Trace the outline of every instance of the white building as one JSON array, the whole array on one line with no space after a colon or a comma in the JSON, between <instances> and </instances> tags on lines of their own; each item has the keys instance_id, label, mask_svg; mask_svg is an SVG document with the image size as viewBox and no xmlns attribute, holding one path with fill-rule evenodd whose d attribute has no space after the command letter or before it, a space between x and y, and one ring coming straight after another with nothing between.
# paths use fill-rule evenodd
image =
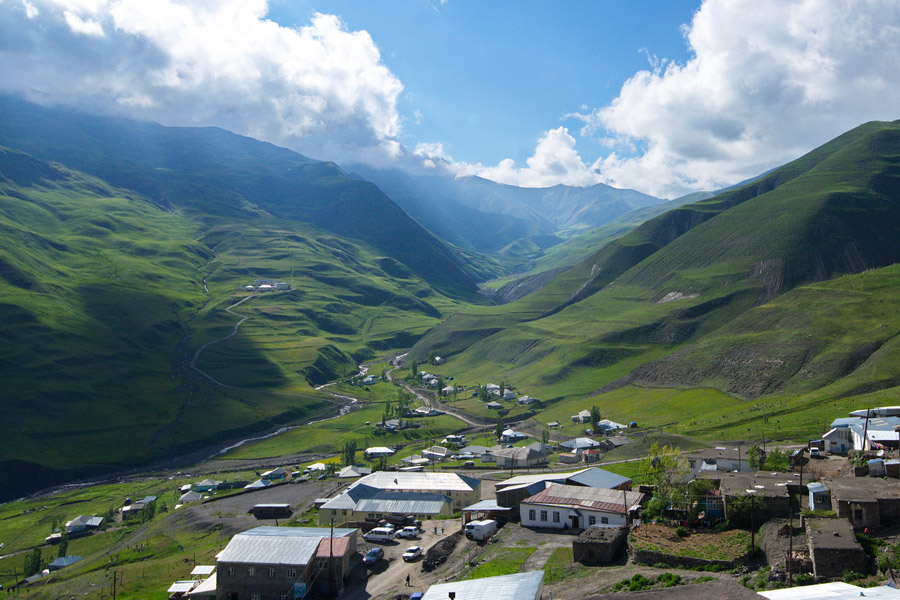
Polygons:
<instances>
[{"instance_id":1,"label":"white building","mask_svg":"<svg viewBox=\"0 0 900 600\"><path fill-rule=\"evenodd\" d=\"M395 452L393 449L385 447L370 447L365 450L365 455L367 459L375 458L388 457L392 456Z\"/></svg>"},{"instance_id":2,"label":"white building","mask_svg":"<svg viewBox=\"0 0 900 600\"><path fill-rule=\"evenodd\" d=\"M527 572L446 583L432 585L425 593L421 600L446 600L450 598L456 598L460 600L542 600L544 571Z\"/></svg>"},{"instance_id":3,"label":"white building","mask_svg":"<svg viewBox=\"0 0 900 600\"><path fill-rule=\"evenodd\" d=\"M627 525L628 514L638 509L644 499L644 494L637 492L558 484L554 484L532 496L525 499L520 503L520 515L522 525L528 527L567 529L584 529L591 526L610 527Z\"/></svg>"}]
</instances>

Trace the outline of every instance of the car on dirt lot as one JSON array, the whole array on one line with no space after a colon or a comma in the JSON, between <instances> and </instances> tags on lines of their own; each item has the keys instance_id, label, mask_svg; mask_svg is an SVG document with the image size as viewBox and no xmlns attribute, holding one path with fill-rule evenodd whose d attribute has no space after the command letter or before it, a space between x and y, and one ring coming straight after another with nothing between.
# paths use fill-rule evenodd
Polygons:
<instances>
[{"instance_id":1,"label":"car on dirt lot","mask_svg":"<svg viewBox=\"0 0 900 600\"><path fill-rule=\"evenodd\" d=\"M421 547L417 546L412 546L407 549L402 556L402 559L406 562L411 562L417 559L422 556L423 551Z\"/></svg>"},{"instance_id":2,"label":"car on dirt lot","mask_svg":"<svg viewBox=\"0 0 900 600\"><path fill-rule=\"evenodd\" d=\"M384 558L384 549L375 547L371 549L367 552L363 558L363 563L367 565L372 565Z\"/></svg>"},{"instance_id":3,"label":"car on dirt lot","mask_svg":"<svg viewBox=\"0 0 900 600\"><path fill-rule=\"evenodd\" d=\"M406 539L417 539L420 533L418 527L412 526L406 526L397 533L397 536Z\"/></svg>"}]
</instances>

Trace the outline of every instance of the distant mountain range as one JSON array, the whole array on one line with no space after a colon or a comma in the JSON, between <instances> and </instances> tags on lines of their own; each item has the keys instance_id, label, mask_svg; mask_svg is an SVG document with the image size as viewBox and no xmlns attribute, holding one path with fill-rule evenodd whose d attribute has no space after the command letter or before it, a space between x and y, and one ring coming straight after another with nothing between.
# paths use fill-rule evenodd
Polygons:
<instances>
[{"instance_id":1,"label":"distant mountain range","mask_svg":"<svg viewBox=\"0 0 900 600\"><path fill-rule=\"evenodd\" d=\"M665 205L666 201L632 190L624 190L601 184L583 188L559 185L548 188L524 188L501 184L477 177L454 178L446 175L416 175L398 170L379 170L353 164L349 169L377 185L410 215L440 237L460 247L481 252L500 253L511 244L527 240L543 250L585 231L602 226L630 212L653 206Z\"/></svg>"}]
</instances>

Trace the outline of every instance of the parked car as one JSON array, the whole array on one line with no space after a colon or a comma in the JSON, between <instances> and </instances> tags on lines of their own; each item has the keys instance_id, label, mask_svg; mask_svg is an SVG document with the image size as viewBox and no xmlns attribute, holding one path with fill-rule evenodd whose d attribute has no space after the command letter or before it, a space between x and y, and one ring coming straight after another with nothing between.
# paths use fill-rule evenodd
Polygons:
<instances>
[{"instance_id":1,"label":"parked car","mask_svg":"<svg viewBox=\"0 0 900 600\"><path fill-rule=\"evenodd\" d=\"M418 538L420 532L418 527L414 526L406 526L397 533L398 536L407 539L414 539Z\"/></svg>"},{"instance_id":2,"label":"parked car","mask_svg":"<svg viewBox=\"0 0 900 600\"><path fill-rule=\"evenodd\" d=\"M363 535L364 539L369 542L385 542L394 541L395 533L393 529L379 527L371 530Z\"/></svg>"},{"instance_id":3,"label":"parked car","mask_svg":"<svg viewBox=\"0 0 900 600\"><path fill-rule=\"evenodd\" d=\"M819 458L822 456L819 449L814 447L810 449L810 458Z\"/></svg>"},{"instance_id":4,"label":"parked car","mask_svg":"<svg viewBox=\"0 0 900 600\"><path fill-rule=\"evenodd\" d=\"M416 560L422 555L423 551L421 547L417 546L412 546L407 549L402 556L402 559L407 562L411 562Z\"/></svg>"},{"instance_id":5,"label":"parked car","mask_svg":"<svg viewBox=\"0 0 900 600\"><path fill-rule=\"evenodd\" d=\"M363 559L363 563L367 565L371 565L384 558L384 551L381 547L377 547L369 550L365 555Z\"/></svg>"}]
</instances>

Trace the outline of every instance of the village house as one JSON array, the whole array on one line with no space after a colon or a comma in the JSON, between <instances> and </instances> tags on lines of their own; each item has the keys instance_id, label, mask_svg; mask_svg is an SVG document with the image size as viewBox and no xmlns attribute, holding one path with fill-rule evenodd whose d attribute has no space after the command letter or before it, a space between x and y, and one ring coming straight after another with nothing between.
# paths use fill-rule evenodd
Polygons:
<instances>
[{"instance_id":1,"label":"village house","mask_svg":"<svg viewBox=\"0 0 900 600\"><path fill-rule=\"evenodd\" d=\"M65 523L66 533L70 535L84 533L100 528L105 518L94 515L93 516L81 515Z\"/></svg>"},{"instance_id":2,"label":"village house","mask_svg":"<svg viewBox=\"0 0 900 600\"><path fill-rule=\"evenodd\" d=\"M831 496L831 508L838 516L846 519L857 529L884 527L900 523L900 480L863 477L837 477L823 479L822 483Z\"/></svg>"},{"instance_id":3,"label":"village house","mask_svg":"<svg viewBox=\"0 0 900 600\"><path fill-rule=\"evenodd\" d=\"M280 480L285 479L288 473L283 467L277 467L277 468L264 472L260 477L261 479L273 481L274 480Z\"/></svg>"},{"instance_id":4,"label":"village house","mask_svg":"<svg viewBox=\"0 0 900 600\"><path fill-rule=\"evenodd\" d=\"M620 490L632 490L632 479L595 467L591 467L577 471L562 473L546 473L513 477L495 484L495 492L498 504L508 507L518 507L521 501L536 494L552 484L560 484Z\"/></svg>"},{"instance_id":5,"label":"village house","mask_svg":"<svg viewBox=\"0 0 900 600\"><path fill-rule=\"evenodd\" d=\"M730 501L736 498L752 498L754 515L760 521L775 517L787 515L790 504L790 494L806 493L806 486L801 487L799 476L791 473L762 472L750 473L704 470L696 474L696 479L708 479L716 482L724 504L724 516L730 519L729 509Z\"/></svg>"},{"instance_id":6,"label":"village house","mask_svg":"<svg viewBox=\"0 0 900 600\"><path fill-rule=\"evenodd\" d=\"M743 449L739 447L716 447L682 453L681 457L687 461L691 473L695 475L702 470L749 472L752 470L747 456L748 449Z\"/></svg>"},{"instance_id":7,"label":"village house","mask_svg":"<svg viewBox=\"0 0 900 600\"><path fill-rule=\"evenodd\" d=\"M590 423L591 421L591 416L590 411L585 409L581 411L577 414L571 417L572 422L581 424Z\"/></svg>"},{"instance_id":8,"label":"village house","mask_svg":"<svg viewBox=\"0 0 900 600\"><path fill-rule=\"evenodd\" d=\"M371 521L389 517L402 517L413 516L418 519L430 519L449 516L452 512L453 499L444 494L429 492L400 492L380 490L366 485L360 485L353 488L329 500L320 507L319 522L324 525L329 523L332 516L338 524L369 520Z\"/></svg>"},{"instance_id":9,"label":"village house","mask_svg":"<svg viewBox=\"0 0 900 600\"><path fill-rule=\"evenodd\" d=\"M274 599L304 596L312 592L322 593L328 589L329 577L321 574L326 572L337 580L339 588L349 574L349 558L356 551L357 529L333 529L334 541L329 537L330 531L326 528L279 527L258 527L234 536L216 560L216 598L259 598ZM324 568L329 566L338 567L333 570Z\"/></svg>"},{"instance_id":10,"label":"village house","mask_svg":"<svg viewBox=\"0 0 900 600\"><path fill-rule=\"evenodd\" d=\"M599 448L601 443L589 438L580 437L560 443L559 446L570 450L575 454L581 454L585 449L592 448Z\"/></svg>"},{"instance_id":11,"label":"village house","mask_svg":"<svg viewBox=\"0 0 900 600\"><path fill-rule=\"evenodd\" d=\"M366 458L369 459L385 457L391 457L395 452L393 449L385 447L368 447L364 453Z\"/></svg>"},{"instance_id":12,"label":"village house","mask_svg":"<svg viewBox=\"0 0 900 600\"><path fill-rule=\"evenodd\" d=\"M369 518L368 514L394 514L395 510L407 514L451 514L480 500L480 480L451 472L399 472L378 471L362 478L353 483L342 493L328 500L319 510L319 523L329 523L332 518L338 523ZM428 503L416 506L435 512L409 512L410 508L406 501L413 503ZM359 505L361 500L378 500L382 502ZM378 492L397 492L397 495L379 495ZM363 486L371 489L362 489L359 493L354 490ZM376 505L382 510L368 510ZM386 501L394 503L388 505Z\"/></svg>"},{"instance_id":13,"label":"village house","mask_svg":"<svg viewBox=\"0 0 900 600\"><path fill-rule=\"evenodd\" d=\"M899 407L883 407L870 410L868 418L865 410L851 412L849 417L835 419L830 426L830 430L822 436L825 441L825 450L836 453L844 453L850 450L873 450L883 448L900 448L900 411Z\"/></svg>"},{"instance_id":14,"label":"village house","mask_svg":"<svg viewBox=\"0 0 900 600\"><path fill-rule=\"evenodd\" d=\"M495 410L499 410L503 408L502 404L499 403L495 401L491 401L486 404L486 405L488 409Z\"/></svg>"},{"instance_id":15,"label":"village house","mask_svg":"<svg viewBox=\"0 0 900 600\"><path fill-rule=\"evenodd\" d=\"M364 385L373 385L379 381L375 377L371 375L367 375L362 381L363 386Z\"/></svg>"},{"instance_id":16,"label":"village house","mask_svg":"<svg viewBox=\"0 0 900 600\"><path fill-rule=\"evenodd\" d=\"M338 474L338 478L352 478L359 477L371 474L372 468L353 465L348 465L340 470Z\"/></svg>"},{"instance_id":17,"label":"village house","mask_svg":"<svg viewBox=\"0 0 900 600\"><path fill-rule=\"evenodd\" d=\"M528 527L571 529L579 530L594 526L605 527L628 526L630 515L636 514L645 498L644 493L559 484L552 484L542 491L523 500L519 506L522 525Z\"/></svg>"},{"instance_id":18,"label":"village house","mask_svg":"<svg viewBox=\"0 0 900 600\"><path fill-rule=\"evenodd\" d=\"M130 518L138 515L146 509L152 503L156 502L157 498L156 496L147 496L135 502L126 501L125 505L120 509L123 520L127 520Z\"/></svg>"},{"instance_id":19,"label":"village house","mask_svg":"<svg viewBox=\"0 0 900 600\"><path fill-rule=\"evenodd\" d=\"M537 404L541 402L538 398L532 397L524 395L517 399L517 402L522 405L526 405Z\"/></svg>"},{"instance_id":20,"label":"village house","mask_svg":"<svg viewBox=\"0 0 900 600\"><path fill-rule=\"evenodd\" d=\"M211 491L216 490L222 482L220 481L209 479L205 479L201 481L193 484L191 487L192 491L203 493Z\"/></svg>"},{"instance_id":21,"label":"village house","mask_svg":"<svg viewBox=\"0 0 900 600\"><path fill-rule=\"evenodd\" d=\"M820 518L811 518L806 520L806 535L814 576L818 578L832 578L839 577L848 570L861 573L866 572L866 553L856 538L853 528L846 519Z\"/></svg>"},{"instance_id":22,"label":"village house","mask_svg":"<svg viewBox=\"0 0 900 600\"><path fill-rule=\"evenodd\" d=\"M523 440L527 439L528 436L524 433L518 432L510 428L508 428L501 433L500 441L504 443L514 443Z\"/></svg>"},{"instance_id":23,"label":"village house","mask_svg":"<svg viewBox=\"0 0 900 600\"><path fill-rule=\"evenodd\" d=\"M422 457L431 461L442 461L450 459L456 455L454 451L444 446L433 446L422 451Z\"/></svg>"},{"instance_id":24,"label":"village house","mask_svg":"<svg viewBox=\"0 0 900 600\"><path fill-rule=\"evenodd\" d=\"M493 460L484 462L495 462L499 468L528 468L548 464L552 449L538 442L524 447L505 448L499 447L490 449L489 453Z\"/></svg>"}]
</instances>

